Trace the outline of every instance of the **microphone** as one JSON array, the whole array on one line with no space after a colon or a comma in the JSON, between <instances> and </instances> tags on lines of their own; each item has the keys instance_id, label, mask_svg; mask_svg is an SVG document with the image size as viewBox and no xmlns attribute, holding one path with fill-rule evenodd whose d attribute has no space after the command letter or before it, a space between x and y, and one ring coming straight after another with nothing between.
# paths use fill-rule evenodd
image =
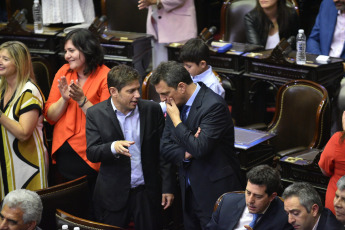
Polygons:
<instances>
[{"instance_id":1,"label":"microphone","mask_svg":"<svg viewBox=\"0 0 345 230\"><path fill-rule=\"evenodd\" d=\"M106 26L105 27L106 20L107 22L107 17L104 15L99 18L96 17L88 29L92 32L98 35L103 34L104 31Z\"/></svg>"},{"instance_id":2,"label":"microphone","mask_svg":"<svg viewBox=\"0 0 345 230\"><path fill-rule=\"evenodd\" d=\"M214 34L215 34L217 30L218 29L214 26L210 27L209 29L205 28L202 30L198 37L200 38L207 43L212 39Z\"/></svg>"},{"instance_id":3,"label":"microphone","mask_svg":"<svg viewBox=\"0 0 345 230\"><path fill-rule=\"evenodd\" d=\"M287 41L290 45L293 50L295 50L296 44L296 40L295 36L290 36L287 40Z\"/></svg>"},{"instance_id":4,"label":"microphone","mask_svg":"<svg viewBox=\"0 0 345 230\"><path fill-rule=\"evenodd\" d=\"M296 46L296 40L295 36L291 36L286 40L282 39L283 42L284 40L285 45L283 47L282 51L283 55L287 55L288 54L293 50L295 50Z\"/></svg>"},{"instance_id":5,"label":"microphone","mask_svg":"<svg viewBox=\"0 0 345 230\"><path fill-rule=\"evenodd\" d=\"M97 17L94 22L94 26L97 28L99 28L107 21L107 17L104 15L102 15L97 21Z\"/></svg>"},{"instance_id":6,"label":"microphone","mask_svg":"<svg viewBox=\"0 0 345 230\"><path fill-rule=\"evenodd\" d=\"M27 21L26 17L27 13L27 11L25 8L21 10L16 10L12 17L14 21L19 22L17 23L23 26L26 26Z\"/></svg>"}]
</instances>

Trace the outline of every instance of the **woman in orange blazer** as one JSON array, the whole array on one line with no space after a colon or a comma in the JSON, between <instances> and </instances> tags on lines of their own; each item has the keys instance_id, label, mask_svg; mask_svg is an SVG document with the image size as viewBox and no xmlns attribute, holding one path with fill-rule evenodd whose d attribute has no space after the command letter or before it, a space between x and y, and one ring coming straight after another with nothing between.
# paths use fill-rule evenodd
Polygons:
<instances>
[{"instance_id":1,"label":"woman in orange blazer","mask_svg":"<svg viewBox=\"0 0 345 230\"><path fill-rule=\"evenodd\" d=\"M99 164L91 163L86 156L86 133L85 129L86 119L85 115L88 108L106 99L110 96L107 86L107 75L109 68L103 65L104 55L102 48L97 38L88 29L76 29L67 34L64 45L65 59L68 63L62 66L58 71L55 76L49 96L45 106L44 114L49 123L54 125L52 149L52 156L53 162L61 175L67 180L72 180L87 174L91 189L95 182L99 168Z\"/></svg>"}]
</instances>

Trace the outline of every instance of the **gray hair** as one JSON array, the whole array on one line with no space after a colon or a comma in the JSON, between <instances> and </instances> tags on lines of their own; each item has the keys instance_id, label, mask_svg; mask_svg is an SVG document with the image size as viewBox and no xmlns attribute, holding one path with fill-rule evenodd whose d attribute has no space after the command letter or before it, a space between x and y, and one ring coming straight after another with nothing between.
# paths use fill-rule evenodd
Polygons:
<instances>
[{"instance_id":1,"label":"gray hair","mask_svg":"<svg viewBox=\"0 0 345 230\"><path fill-rule=\"evenodd\" d=\"M19 190L14 190L7 194L4 199L3 202L2 206L3 208L5 204L6 205L10 208L18 208L22 210L23 212L23 221L25 224L30 222L32 221L36 221L37 226L39 224L41 220L43 207L42 202L38 194L35 192L29 190L23 189L17 189Z\"/></svg>"},{"instance_id":2,"label":"gray hair","mask_svg":"<svg viewBox=\"0 0 345 230\"><path fill-rule=\"evenodd\" d=\"M323 209L323 205L320 197L316 190L309 183L303 182L296 182L287 187L284 192L282 196L284 200L291 197L295 197L299 198L299 201L301 205L305 207L308 213L310 213L313 205L316 204L320 207L318 213L321 213Z\"/></svg>"},{"instance_id":3,"label":"gray hair","mask_svg":"<svg viewBox=\"0 0 345 230\"><path fill-rule=\"evenodd\" d=\"M338 180L337 184L336 184L338 189L342 191L345 190L345 175L343 176Z\"/></svg>"}]
</instances>

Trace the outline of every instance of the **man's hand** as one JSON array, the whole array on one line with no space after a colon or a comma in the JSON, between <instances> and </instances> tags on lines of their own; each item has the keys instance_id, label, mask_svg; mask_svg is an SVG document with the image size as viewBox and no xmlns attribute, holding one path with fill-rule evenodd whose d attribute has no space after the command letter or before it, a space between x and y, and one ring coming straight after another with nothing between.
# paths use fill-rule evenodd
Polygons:
<instances>
[{"instance_id":1,"label":"man's hand","mask_svg":"<svg viewBox=\"0 0 345 230\"><path fill-rule=\"evenodd\" d=\"M174 198L174 195L169 193L164 193L166 194L162 194L162 201L161 205L162 205L164 210L171 206L173 202Z\"/></svg>"},{"instance_id":2,"label":"man's hand","mask_svg":"<svg viewBox=\"0 0 345 230\"><path fill-rule=\"evenodd\" d=\"M170 98L170 103L167 102L166 104L167 108L167 112L173 123L175 127L180 123L182 122L180 116L180 112L178 108L175 103L173 98Z\"/></svg>"},{"instance_id":3,"label":"man's hand","mask_svg":"<svg viewBox=\"0 0 345 230\"><path fill-rule=\"evenodd\" d=\"M185 154L185 158L183 159L187 160L192 158L193 157L190 153L186 151Z\"/></svg>"},{"instance_id":4,"label":"man's hand","mask_svg":"<svg viewBox=\"0 0 345 230\"><path fill-rule=\"evenodd\" d=\"M194 136L196 138L198 138L201 132L201 128L199 126L198 129Z\"/></svg>"},{"instance_id":5,"label":"man's hand","mask_svg":"<svg viewBox=\"0 0 345 230\"><path fill-rule=\"evenodd\" d=\"M131 153L130 155L128 148L136 142L132 141L120 140L122 141L116 141L115 143L115 147L114 145L116 153L121 154L126 156L131 157Z\"/></svg>"},{"instance_id":6,"label":"man's hand","mask_svg":"<svg viewBox=\"0 0 345 230\"><path fill-rule=\"evenodd\" d=\"M248 230L254 230L248 225L244 225L244 228Z\"/></svg>"},{"instance_id":7,"label":"man's hand","mask_svg":"<svg viewBox=\"0 0 345 230\"><path fill-rule=\"evenodd\" d=\"M183 159L187 160L192 158L193 157L190 153L186 151L185 154L185 158ZM196 137L194 138L198 138L201 132L201 128L199 126L198 129L194 136Z\"/></svg>"}]
</instances>

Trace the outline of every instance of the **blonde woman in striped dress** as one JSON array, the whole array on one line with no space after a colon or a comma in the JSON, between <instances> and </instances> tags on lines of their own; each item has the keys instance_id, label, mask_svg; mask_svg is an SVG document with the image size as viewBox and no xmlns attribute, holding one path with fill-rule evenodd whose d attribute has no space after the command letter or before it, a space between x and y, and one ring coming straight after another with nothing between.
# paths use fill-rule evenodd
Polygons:
<instances>
[{"instance_id":1,"label":"blonde woman in striped dress","mask_svg":"<svg viewBox=\"0 0 345 230\"><path fill-rule=\"evenodd\" d=\"M0 173L1 177L0 184L0 201L8 193L13 190L22 188L31 190L35 190L47 187L48 156L43 137L43 117L44 97L37 85L34 83L35 79L30 54L27 48L23 43L15 41L3 43L0 47L0 126L1 130L0 137L1 141L0 152Z\"/></svg>"}]
</instances>

